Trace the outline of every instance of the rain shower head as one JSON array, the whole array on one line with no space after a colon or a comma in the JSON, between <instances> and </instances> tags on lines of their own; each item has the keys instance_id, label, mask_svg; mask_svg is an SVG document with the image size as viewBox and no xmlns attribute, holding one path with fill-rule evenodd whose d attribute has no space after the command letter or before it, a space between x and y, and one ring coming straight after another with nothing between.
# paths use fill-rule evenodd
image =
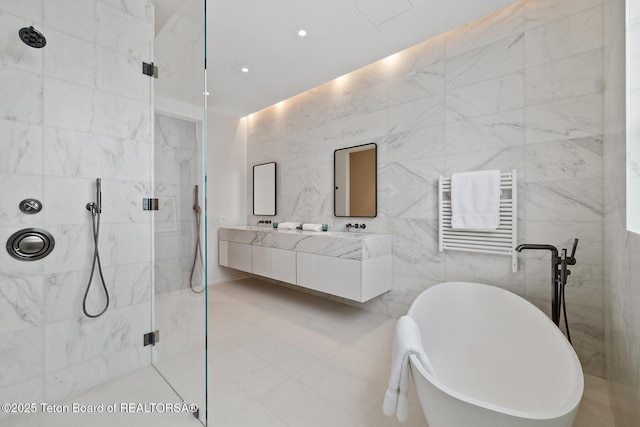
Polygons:
<instances>
[{"instance_id":1,"label":"rain shower head","mask_svg":"<svg viewBox=\"0 0 640 427\"><path fill-rule=\"evenodd\" d=\"M32 26L29 27L25 27L19 30L19 36L22 41L29 46L35 48L43 48L46 44L46 39L43 34L38 31Z\"/></svg>"}]
</instances>

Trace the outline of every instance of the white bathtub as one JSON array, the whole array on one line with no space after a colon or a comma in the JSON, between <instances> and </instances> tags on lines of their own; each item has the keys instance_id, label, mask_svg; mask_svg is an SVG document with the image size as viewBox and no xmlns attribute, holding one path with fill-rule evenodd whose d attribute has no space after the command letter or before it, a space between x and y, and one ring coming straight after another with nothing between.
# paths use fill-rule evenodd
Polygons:
<instances>
[{"instance_id":1,"label":"white bathtub","mask_svg":"<svg viewBox=\"0 0 640 427\"><path fill-rule=\"evenodd\" d=\"M473 283L449 282L434 286L417 297L407 314L418 323L426 353L433 365L435 375L430 375L419 363L415 356L411 356L410 363L412 375L423 411L430 427L572 427L583 392L583 375L580 363L572 347L551 320L531 303L508 291L496 287Z\"/></svg>"}]
</instances>

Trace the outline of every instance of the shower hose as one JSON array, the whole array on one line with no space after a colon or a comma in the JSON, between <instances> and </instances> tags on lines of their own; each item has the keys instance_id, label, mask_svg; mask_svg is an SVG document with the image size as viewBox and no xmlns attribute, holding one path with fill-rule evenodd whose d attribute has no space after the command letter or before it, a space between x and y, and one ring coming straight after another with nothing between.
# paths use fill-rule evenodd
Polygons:
<instances>
[{"instance_id":1,"label":"shower hose","mask_svg":"<svg viewBox=\"0 0 640 427\"><path fill-rule=\"evenodd\" d=\"M95 318L99 317L105 313L109 305L110 300L102 270L98 246L100 230L100 218L101 214L94 203L87 204L87 209L90 210L92 217L92 230L94 245L94 250L91 271L84 295L83 302L83 311L86 316L90 318ZM92 314L88 312L86 307L88 295L96 268L96 264L101 283L106 297L106 302L103 310L96 314Z\"/></svg>"},{"instance_id":2,"label":"shower hose","mask_svg":"<svg viewBox=\"0 0 640 427\"><path fill-rule=\"evenodd\" d=\"M201 264L203 265L201 244L200 243L200 224L201 210L196 200L196 202L193 207L194 212L195 216L196 232L196 241L195 246L194 257L190 274L189 283L190 288L192 292L197 293L201 293L204 291L204 287L200 290L196 290L193 286L193 278L198 257L199 257ZM196 187L196 196L197 194L197 185Z\"/></svg>"}]
</instances>

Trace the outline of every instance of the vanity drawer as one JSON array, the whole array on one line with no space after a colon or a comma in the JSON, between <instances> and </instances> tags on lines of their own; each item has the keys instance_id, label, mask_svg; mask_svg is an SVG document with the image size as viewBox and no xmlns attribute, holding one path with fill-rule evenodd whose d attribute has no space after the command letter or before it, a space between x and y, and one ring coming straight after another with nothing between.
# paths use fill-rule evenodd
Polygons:
<instances>
[{"instance_id":1,"label":"vanity drawer","mask_svg":"<svg viewBox=\"0 0 640 427\"><path fill-rule=\"evenodd\" d=\"M219 241L219 265L228 267L247 272L251 272L252 268L252 245L223 241Z\"/></svg>"},{"instance_id":2,"label":"vanity drawer","mask_svg":"<svg viewBox=\"0 0 640 427\"><path fill-rule=\"evenodd\" d=\"M260 246L252 246L252 273L262 276L289 283L296 283L296 252L292 251Z\"/></svg>"},{"instance_id":3,"label":"vanity drawer","mask_svg":"<svg viewBox=\"0 0 640 427\"><path fill-rule=\"evenodd\" d=\"M365 260L356 260L297 252L297 285L360 302L364 302L392 289L391 254Z\"/></svg>"},{"instance_id":4,"label":"vanity drawer","mask_svg":"<svg viewBox=\"0 0 640 427\"><path fill-rule=\"evenodd\" d=\"M361 301L361 278L362 280L361 267L362 263L356 260L297 252L297 285L353 300Z\"/></svg>"}]
</instances>

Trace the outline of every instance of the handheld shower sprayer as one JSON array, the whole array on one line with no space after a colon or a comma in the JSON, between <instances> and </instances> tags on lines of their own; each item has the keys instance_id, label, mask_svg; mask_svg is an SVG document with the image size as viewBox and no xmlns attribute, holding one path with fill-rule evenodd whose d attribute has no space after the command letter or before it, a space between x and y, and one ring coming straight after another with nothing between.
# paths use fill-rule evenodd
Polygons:
<instances>
[{"instance_id":1,"label":"handheld shower sprayer","mask_svg":"<svg viewBox=\"0 0 640 427\"><path fill-rule=\"evenodd\" d=\"M109 296L102 270L98 246L102 208L101 178L96 178L96 201L87 203L86 209L89 210L92 216L92 232L94 245L93 258L91 270L83 300L83 312L87 317L94 318L99 317L106 312L109 305ZM104 292L106 301L103 310L96 314L90 314L87 310L87 301L88 295L92 282L96 266L98 267L98 272Z\"/></svg>"},{"instance_id":2,"label":"handheld shower sprayer","mask_svg":"<svg viewBox=\"0 0 640 427\"><path fill-rule=\"evenodd\" d=\"M200 213L201 208L199 204L199 196L198 191L199 193L199 189L198 185L195 185L194 188L194 200L193 209L196 213Z\"/></svg>"},{"instance_id":3,"label":"handheld shower sprayer","mask_svg":"<svg viewBox=\"0 0 640 427\"><path fill-rule=\"evenodd\" d=\"M86 204L86 209L90 211L94 217L97 215L102 213L102 201L101 182L101 178L96 178L96 202L90 202Z\"/></svg>"},{"instance_id":4,"label":"handheld shower sprayer","mask_svg":"<svg viewBox=\"0 0 640 427\"><path fill-rule=\"evenodd\" d=\"M101 178L97 178L96 181L96 193L97 213L100 214L102 213L102 201L101 182Z\"/></svg>"}]
</instances>

